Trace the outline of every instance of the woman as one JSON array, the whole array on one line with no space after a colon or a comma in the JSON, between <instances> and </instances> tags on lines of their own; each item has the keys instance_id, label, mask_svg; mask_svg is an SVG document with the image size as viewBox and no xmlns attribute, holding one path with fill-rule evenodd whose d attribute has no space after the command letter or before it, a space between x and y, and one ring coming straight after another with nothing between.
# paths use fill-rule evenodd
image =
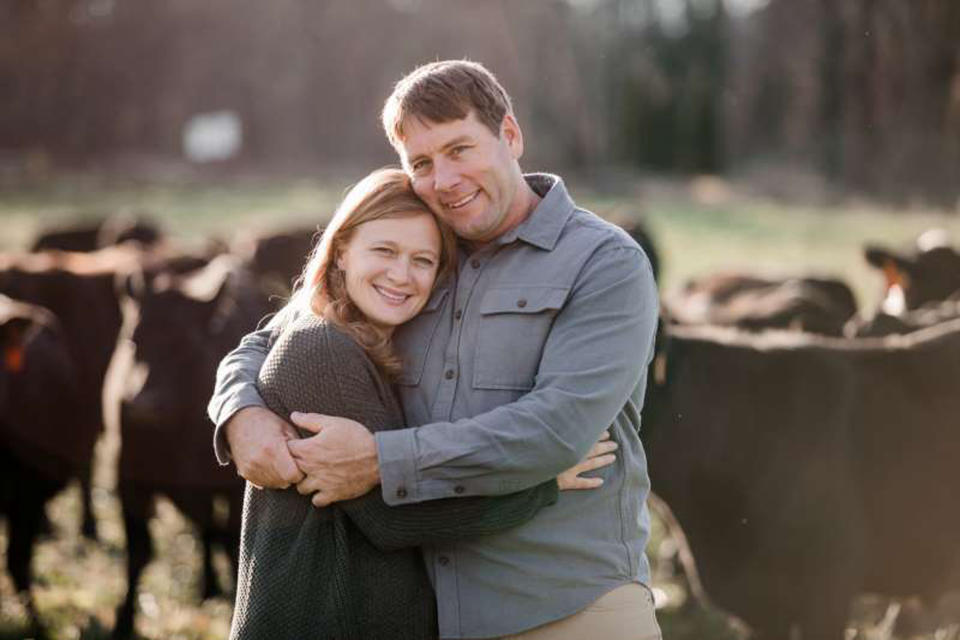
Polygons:
<instances>
[{"instance_id":1,"label":"woman","mask_svg":"<svg viewBox=\"0 0 960 640\"><path fill-rule=\"evenodd\" d=\"M488 534L522 524L556 500L559 482L553 480L510 496L461 498L388 508L378 490L356 499L317 509L293 488L281 491L246 489L237 595L231 639L427 639L437 637L435 601L417 546ZM393 329L421 311L438 279L450 275L456 262L455 238L414 194L404 172L385 168L371 174L353 188L338 209L304 271L303 281L287 306L275 317L271 351L261 370L258 387L267 405L281 416L295 411L321 413L355 419L373 430L403 427L403 415L388 381L400 371L400 362L390 346ZM576 487L576 474L610 460L602 456L576 466L561 476L560 486Z\"/></svg>"}]
</instances>

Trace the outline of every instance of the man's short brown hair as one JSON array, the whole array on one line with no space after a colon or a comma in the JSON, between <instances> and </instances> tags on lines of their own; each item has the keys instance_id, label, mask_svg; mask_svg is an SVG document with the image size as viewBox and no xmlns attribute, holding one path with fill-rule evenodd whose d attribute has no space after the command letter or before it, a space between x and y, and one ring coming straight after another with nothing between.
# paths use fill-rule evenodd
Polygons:
<instances>
[{"instance_id":1,"label":"man's short brown hair","mask_svg":"<svg viewBox=\"0 0 960 640\"><path fill-rule=\"evenodd\" d=\"M390 142L396 149L400 146L403 136L403 123L411 115L424 122L441 123L466 118L472 110L479 121L487 127L495 136L499 136L501 124L505 115L512 112L512 106L509 96L490 71L478 63L466 60L449 60L430 63L420 66L400 80L385 103L382 114L383 127Z\"/></svg>"}]
</instances>

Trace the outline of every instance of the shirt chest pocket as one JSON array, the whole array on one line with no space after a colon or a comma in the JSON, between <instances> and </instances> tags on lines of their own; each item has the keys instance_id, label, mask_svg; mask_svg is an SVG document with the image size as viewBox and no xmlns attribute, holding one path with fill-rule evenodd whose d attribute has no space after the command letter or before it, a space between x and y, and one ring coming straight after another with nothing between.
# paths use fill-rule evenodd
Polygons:
<instances>
[{"instance_id":1,"label":"shirt chest pocket","mask_svg":"<svg viewBox=\"0 0 960 640\"><path fill-rule=\"evenodd\" d=\"M568 296L569 288L545 286L519 286L489 289L482 298L476 345L473 387L483 389L529 390L533 388L545 342L556 315Z\"/></svg>"}]
</instances>

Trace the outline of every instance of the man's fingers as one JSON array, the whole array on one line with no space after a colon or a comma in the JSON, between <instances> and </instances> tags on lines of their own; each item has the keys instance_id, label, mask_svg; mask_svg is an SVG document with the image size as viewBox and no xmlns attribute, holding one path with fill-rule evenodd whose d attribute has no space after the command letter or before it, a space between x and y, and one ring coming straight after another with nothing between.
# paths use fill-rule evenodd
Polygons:
<instances>
[{"instance_id":1,"label":"man's fingers","mask_svg":"<svg viewBox=\"0 0 960 640\"><path fill-rule=\"evenodd\" d=\"M309 413L293 412L290 416L291 421L297 426L315 433L319 433L324 428L323 421L328 417L323 415L314 413Z\"/></svg>"},{"instance_id":2,"label":"man's fingers","mask_svg":"<svg viewBox=\"0 0 960 640\"><path fill-rule=\"evenodd\" d=\"M299 468L287 448L284 446L282 451L278 453L275 463L275 467L278 475L287 485L287 486L301 482L304 478L304 474Z\"/></svg>"},{"instance_id":3,"label":"man's fingers","mask_svg":"<svg viewBox=\"0 0 960 640\"><path fill-rule=\"evenodd\" d=\"M299 494L304 495L310 495L320 490L319 483L314 479L308 476L295 485Z\"/></svg>"},{"instance_id":4,"label":"man's fingers","mask_svg":"<svg viewBox=\"0 0 960 640\"><path fill-rule=\"evenodd\" d=\"M311 501L314 506L319 508L328 506L332 503L323 492L317 492L312 497Z\"/></svg>"},{"instance_id":5,"label":"man's fingers","mask_svg":"<svg viewBox=\"0 0 960 640\"><path fill-rule=\"evenodd\" d=\"M282 437L286 440L294 440L300 438L300 434L293 425L285 421L283 421L281 433Z\"/></svg>"}]
</instances>

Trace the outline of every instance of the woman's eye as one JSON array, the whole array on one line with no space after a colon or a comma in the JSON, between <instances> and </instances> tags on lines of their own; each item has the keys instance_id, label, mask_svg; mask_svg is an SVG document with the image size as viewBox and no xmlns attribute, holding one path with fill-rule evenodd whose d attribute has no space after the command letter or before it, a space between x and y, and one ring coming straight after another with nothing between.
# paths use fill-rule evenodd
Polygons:
<instances>
[{"instance_id":1,"label":"woman's eye","mask_svg":"<svg viewBox=\"0 0 960 640\"><path fill-rule=\"evenodd\" d=\"M414 262L420 265L426 267L431 268L436 264L433 260L429 258L414 258Z\"/></svg>"},{"instance_id":2,"label":"woman's eye","mask_svg":"<svg viewBox=\"0 0 960 640\"><path fill-rule=\"evenodd\" d=\"M371 250L374 252L381 255L392 255L393 251L390 247L375 247Z\"/></svg>"}]
</instances>

